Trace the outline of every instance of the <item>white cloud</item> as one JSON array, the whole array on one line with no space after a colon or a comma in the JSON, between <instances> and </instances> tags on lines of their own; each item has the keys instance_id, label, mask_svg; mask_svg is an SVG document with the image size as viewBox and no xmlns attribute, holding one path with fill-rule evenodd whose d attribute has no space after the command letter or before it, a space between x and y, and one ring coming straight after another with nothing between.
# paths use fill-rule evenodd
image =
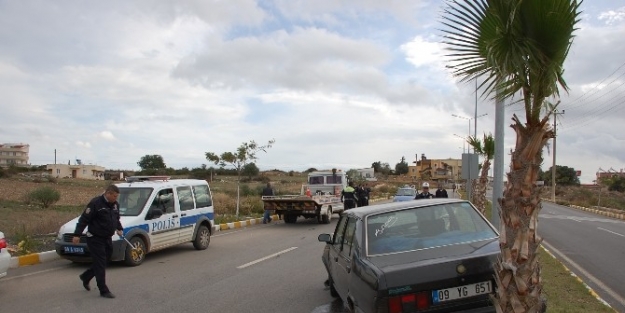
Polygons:
<instances>
[{"instance_id":1,"label":"white cloud","mask_svg":"<svg viewBox=\"0 0 625 313\"><path fill-rule=\"evenodd\" d=\"M2 141L30 143L32 164L53 163L56 151L59 160L79 159L111 168L133 169L144 154L161 154L169 167L208 165L203 153L232 151L243 142L253 139L261 143L275 137L277 143L265 154L259 154L260 167L303 170L312 167L366 167L376 160L396 164L403 155L410 160L424 152L430 158L460 157L463 142L452 134L467 134L467 122L450 115L473 116L475 102L473 84L458 84L445 68L436 19L440 11L441 1L325 1L203 1L199 0L151 2L136 0L108 3L0 2L0 130ZM618 89L598 100L594 99L616 86L601 81L622 65L625 53L623 9L609 1L597 0L582 9L589 8L588 19L584 19L564 68L571 95L563 95L562 108L566 108L558 144L558 163L581 169L587 182L598 167L622 168L623 122L622 111L604 114L600 120L590 120L623 90ZM478 120L478 133L494 131L494 107L491 101L479 99L478 112L490 114ZM600 83L603 90L579 106L570 103ZM506 152L514 146L514 133L506 128ZM517 106L508 108L506 122L510 117ZM544 168L550 166L546 156Z\"/></svg>"}]
</instances>

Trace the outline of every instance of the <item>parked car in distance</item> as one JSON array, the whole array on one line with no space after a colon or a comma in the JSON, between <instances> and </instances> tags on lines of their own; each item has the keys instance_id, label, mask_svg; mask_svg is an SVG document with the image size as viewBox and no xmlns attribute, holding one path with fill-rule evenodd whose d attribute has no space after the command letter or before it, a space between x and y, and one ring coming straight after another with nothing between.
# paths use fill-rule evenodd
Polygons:
<instances>
[{"instance_id":1,"label":"parked car in distance","mask_svg":"<svg viewBox=\"0 0 625 313\"><path fill-rule=\"evenodd\" d=\"M415 199L417 192L417 190L413 187L409 186L405 186L405 187L398 188L398 189L393 199L393 202L395 202L410 201Z\"/></svg>"},{"instance_id":2,"label":"parked car in distance","mask_svg":"<svg viewBox=\"0 0 625 313\"><path fill-rule=\"evenodd\" d=\"M8 269L10 265L11 256L7 248L8 244L5 238L4 233L0 231L0 278L5 277L7 274Z\"/></svg>"},{"instance_id":3,"label":"parked car in distance","mask_svg":"<svg viewBox=\"0 0 625 313\"><path fill-rule=\"evenodd\" d=\"M458 199L427 199L418 201L388 203L358 208L344 212L339 219L334 234L320 234L318 240L325 243L322 259L327 271L331 295L341 299L350 312L386 312L391 313L422 312L495 312L488 295L495 292L493 265L500 252L497 231L470 202Z\"/></svg>"}]
</instances>

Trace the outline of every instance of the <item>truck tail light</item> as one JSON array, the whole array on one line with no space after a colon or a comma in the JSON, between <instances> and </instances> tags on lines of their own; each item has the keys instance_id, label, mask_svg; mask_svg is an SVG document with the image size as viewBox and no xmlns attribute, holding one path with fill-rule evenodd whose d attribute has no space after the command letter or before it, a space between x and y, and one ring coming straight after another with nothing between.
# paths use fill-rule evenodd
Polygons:
<instances>
[{"instance_id":1,"label":"truck tail light","mask_svg":"<svg viewBox=\"0 0 625 313\"><path fill-rule=\"evenodd\" d=\"M429 292L420 292L422 293L411 294L407 294L398 296L390 297L388 303L389 313L393 313L412 312L416 310L424 310L428 308L430 304L429 299Z\"/></svg>"},{"instance_id":2,"label":"truck tail light","mask_svg":"<svg viewBox=\"0 0 625 313\"><path fill-rule=\"evenodd\" d=\"M5 238L0 238L0 249L8 248L7 247L7 243Z\"/></svg>"}]
</instances>

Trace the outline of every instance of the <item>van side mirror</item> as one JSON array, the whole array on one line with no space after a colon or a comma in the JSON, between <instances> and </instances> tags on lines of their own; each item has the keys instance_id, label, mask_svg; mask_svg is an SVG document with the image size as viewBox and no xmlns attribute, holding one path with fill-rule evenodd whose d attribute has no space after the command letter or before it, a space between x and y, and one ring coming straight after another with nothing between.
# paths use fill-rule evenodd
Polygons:
<instances>
[{"instance_id":1,"label":"van side mirror","mask_svg":"<svg viewBox=\"0 0 625 313\"><path fill-rule=\"evenodd\" d=\"M161 209L155 208L150 211L150 219L153 219L161 217L163 215L163 211Z\"/></svg>"},{"instance_id":2,"label":"van side mirror","mask_svg":"<svg viewBox=\"0 0 625 313\"><path fill-rule=\"evenodd\" d=\"M318 241L328 243L328 244L332 243L332 238L330 234L320 234L318 237Z\"/></svg>"}]
</instances>

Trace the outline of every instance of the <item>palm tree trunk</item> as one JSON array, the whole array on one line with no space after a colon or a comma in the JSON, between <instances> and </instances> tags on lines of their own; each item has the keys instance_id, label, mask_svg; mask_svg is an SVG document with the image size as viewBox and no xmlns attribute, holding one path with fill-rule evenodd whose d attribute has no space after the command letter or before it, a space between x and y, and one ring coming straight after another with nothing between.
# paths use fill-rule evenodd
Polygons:
<instances>
[{"instance_id":1,"label":"palm tree trunk","mask_svg":"<svg viewBox=\"0 0 625 313\"><path fill-rule=\"evenodd\" d=\"M485 214L486 202L486 192L488 184L488 173L491 164L489 159L486 157L482 165L480 176L478 180L474 182L473 197L472 203L477 207L482 214Z\"/></svg>"},{"instance_id":2,"label":"palm tree trunk","mask_svg":"<svg viewBox=\"0 0 625 313\"><path fill-rule=\"evenodd\" d=\"M542 161L542 150L548 140L553 137L553 132L546 123L542 121L537 125L523 126L515 114L513 118L515 123L511 126L516 131L517 141L512 156L508 181L503 194L503 198L499 199L501 223L500 245L502 253L495 267L498 290L492 300L498 313L544 312L546 308L542 295L541 270L537 252L542 240L537 234L538 216L541 206L540 195L535 184Z\"/></svg>"}]
</instances>

